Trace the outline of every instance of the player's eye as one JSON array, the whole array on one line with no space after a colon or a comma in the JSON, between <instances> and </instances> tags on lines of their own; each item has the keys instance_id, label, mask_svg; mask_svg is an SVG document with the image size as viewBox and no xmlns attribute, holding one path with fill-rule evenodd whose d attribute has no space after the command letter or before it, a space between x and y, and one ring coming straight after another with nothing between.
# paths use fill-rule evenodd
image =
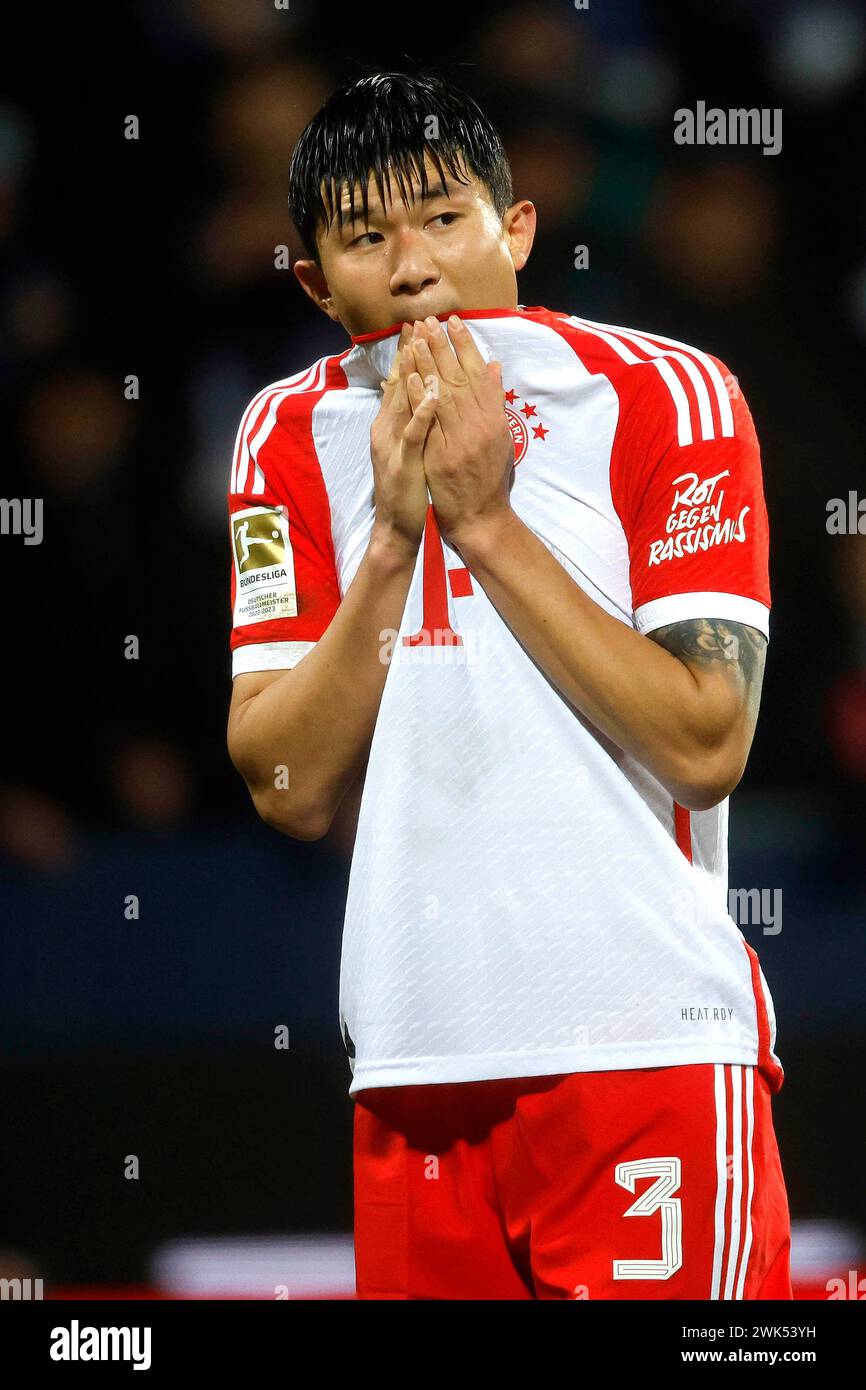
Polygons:
<instances>
[{"instance_id":1,"label":"player's eye","mask_svg":"<svg viewBox=\"0 0 866 1390\"><path fill-rule=\"evenodd\" d=\"M457 219L458 214L453 212L445 212L435 216L431 221L440 221L443 219L448 219L450 225L450 222Z\"/></svg>"},{"instance_id":2,"label":"player's eye","mask_svg":"<svg viewBox=\"0 0 866 1390\"><path fill-rule=\"evenodd\" d=\"M382 233L371 231L360 235L352 240L349 244L352 247L362 244L367 237L380 237Z\"/></svg>"}]
</instances>

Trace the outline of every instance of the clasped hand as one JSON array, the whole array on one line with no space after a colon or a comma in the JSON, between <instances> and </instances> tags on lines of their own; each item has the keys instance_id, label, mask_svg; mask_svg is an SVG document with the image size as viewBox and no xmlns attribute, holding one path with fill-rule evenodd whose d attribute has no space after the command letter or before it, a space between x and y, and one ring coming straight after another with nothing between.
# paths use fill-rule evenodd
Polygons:
<instances>
[{"instance_id":1,"label":"clasped hand","mask_svg":"<svg viewBox=\"0 0 866 1390\"><path fill-rule=\"evenodd\" d=\"M410 378L413 371L420 377L428 395L433 392L433 415L423 447L423 466L440 533L457 550L502 521L511 511L509 496L514 477L514 443L505 412L502 366L497 360L486 363L465 322L453 315L445 333L443 324L433 317L415 323L409 341L401 349L402 365Z\"/></svg>"}]
</instances>

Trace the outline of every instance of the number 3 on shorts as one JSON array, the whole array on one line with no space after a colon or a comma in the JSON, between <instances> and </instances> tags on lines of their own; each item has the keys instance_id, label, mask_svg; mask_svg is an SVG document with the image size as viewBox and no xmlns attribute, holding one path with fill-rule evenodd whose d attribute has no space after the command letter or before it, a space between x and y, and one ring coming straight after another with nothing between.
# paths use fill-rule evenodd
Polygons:
<instances>
[{"instance_id":1,"label":"number 3 on shorts","mask_svg":"<svg viewBox=\"0 0 866 1390\"><path fill-rule=\"evenodd\" d=\"M651 1215L657 1210L661 1210L662 1258L658 1260L613 1260L613 1278L618 1280L631 1279L668 1279L682 1266L682 1215L680 1199L672 1196L681 1185L681 1160L675 1156L626 1161L615 1166L616 1183L634 1193L637 1179L655 1175L658 1179L622 1214L626 1217Z\"/></svg>"}]
</instances>

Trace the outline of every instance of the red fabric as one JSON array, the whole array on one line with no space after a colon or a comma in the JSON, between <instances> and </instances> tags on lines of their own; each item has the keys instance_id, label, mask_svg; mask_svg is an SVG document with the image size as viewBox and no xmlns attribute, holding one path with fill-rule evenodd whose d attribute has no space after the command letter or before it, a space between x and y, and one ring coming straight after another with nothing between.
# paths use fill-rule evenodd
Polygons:
<instances>
[{"instance_id":1,"label":"red fabric","mask_svg":"<svg viewBox=\"0 0 866 1390\"><path fill-rule=\"evenodd\" d=\"M233 626L230 638L231 650L247 645L283 641L317 641L325 632L341 601L331 527L330 505L312 434L312 410L325 390L345 389L347 382L337 359L333 359L320 389L290 395L277 386L261 393L247 406L236 451L238 472L237 490L228 492L229 518L252 507L283 509L287 517L297 593L297 615ZM259 449L256 461L265 481L262 491L253 491L255 472L249 446L276 403L276 418ZM230 600L233 613L237 587L236 564L231 563Z\"/></svg>"},{"instance_id":2,"label":"red fabric","mask_svg":"<svg viewBox=\"0 0 866 1390\"><path fill-rule=\"evenodd\" d=\"M610 491L628 541L633 609L667 596L697 592L719 592L744 596L770 607L768 520L763 490L760 450L751 414L736 379L720 359L685 346L666 358L667 380L657 370L658 360L629 336L630 330L605 330L607 342L551 314L549 323L566 338L589 371L606 374L619 396L620 412L611 458ZM677 391L693 438L689 444L679 443L678 412L671 386ZM734 432L726 436L715 386L721 381ZM709 401L709 438L703 438L699 399ZM624 362L611 345L613 340L635 360ZM657 348L665 345L643 333L641 339ZM695 382L702 382L700 397Z\"/></svg>"},{"instance_id":3,"label":"red fabric","mask_svg":"<svg viewBox=\"0 0 866 1390\"><path fill-rule=\"evenodd\" d=\"M674 819L676 843L691 864L692 861L692 847L690 811L674 801Z\"/></svg>"},{"instance_id":4,"label":"red fabric","mask_svg":"<svg viewBox=\"0 0 866 1390\"><path fill-rule=\"evenodd\" d=\"M472 581L470 571L466 568L454 568L449 570L448 574L451 590L453 597L467 597L473 595Z\"/></svg>"},{"instance_id":5,"label":"red fabric","mask_svg":"<svg viewBox=\"0 0 866 1390\"><path fill-rule=\"evenodd\" d=\"M359 1299L711 1299L716 1262L716 1296L724 1299L730 1260L734 1260L729 1297L735 1297L749 1225L752 1231L741 1295L744 1299L791 1299L789 1213L766 1080L753 1068L724 1065L723 1180L724 1220L718 1210L716 1067L704 1065L365 1090L357 1094L354 1120L355 1253ZM666 1277L614 1277L614 1261L662 1261L664 1228L668 1242ZM752 1198L748 1212L747 1083L747 1073L753 1072ZM644 1159L646 1172L621 1184L616 1167ZM666 1165L674 1165L666 1195L657 1185ZM650 1203L646 1214L626 1215L640 1198ZM733 1196L739 1181L738 1220L732 1233ZM742 1140L736 1144L735 1108L740 1118ZM736 1107L735 1073L743 1080Z\"/></svg>"},{"instance_id":6,"label":"red fabric","mask_svg":"<svg viewBox=\"0 0 866 1390\"><path fill-rule=\"evenodd\" d=\"M669 393L652 368L639 368L644 372L639 407L622 416L614 447L611 476L614 499L628 537L634 609L667 595L694 592L721 592L741 595L771 606L768 566L768 521L763 490L759 447L750 411L741 393L730 399L736 434L731 438L722 437L717 428L715 438L682 447L676 441L675 413ZM715 541L716 528L731 522L731 541ZM707 548L688 549L695 535L710 541ZM731 377L723 363L712 358L724 377ZM636 370L624 380L635 383Z\"/></svg>"}]
</instances>

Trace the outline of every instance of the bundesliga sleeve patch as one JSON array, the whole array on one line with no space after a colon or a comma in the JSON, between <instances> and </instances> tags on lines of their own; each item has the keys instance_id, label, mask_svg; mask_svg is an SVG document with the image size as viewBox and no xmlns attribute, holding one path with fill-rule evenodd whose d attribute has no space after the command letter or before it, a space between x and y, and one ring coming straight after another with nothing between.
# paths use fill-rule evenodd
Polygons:
<instances>
[{"instance_id":1,"label":"bundesliga sleeve patch","mask_svg":"<svg viewBox=\"0 0 866 1390\"><path fill-rule=\"evenodd\" d=\"M236 587L233 623L235 627L298 615L293 555L286 510L255 507L234 513L231 518Z\"/></svg>"}]
</instances>

